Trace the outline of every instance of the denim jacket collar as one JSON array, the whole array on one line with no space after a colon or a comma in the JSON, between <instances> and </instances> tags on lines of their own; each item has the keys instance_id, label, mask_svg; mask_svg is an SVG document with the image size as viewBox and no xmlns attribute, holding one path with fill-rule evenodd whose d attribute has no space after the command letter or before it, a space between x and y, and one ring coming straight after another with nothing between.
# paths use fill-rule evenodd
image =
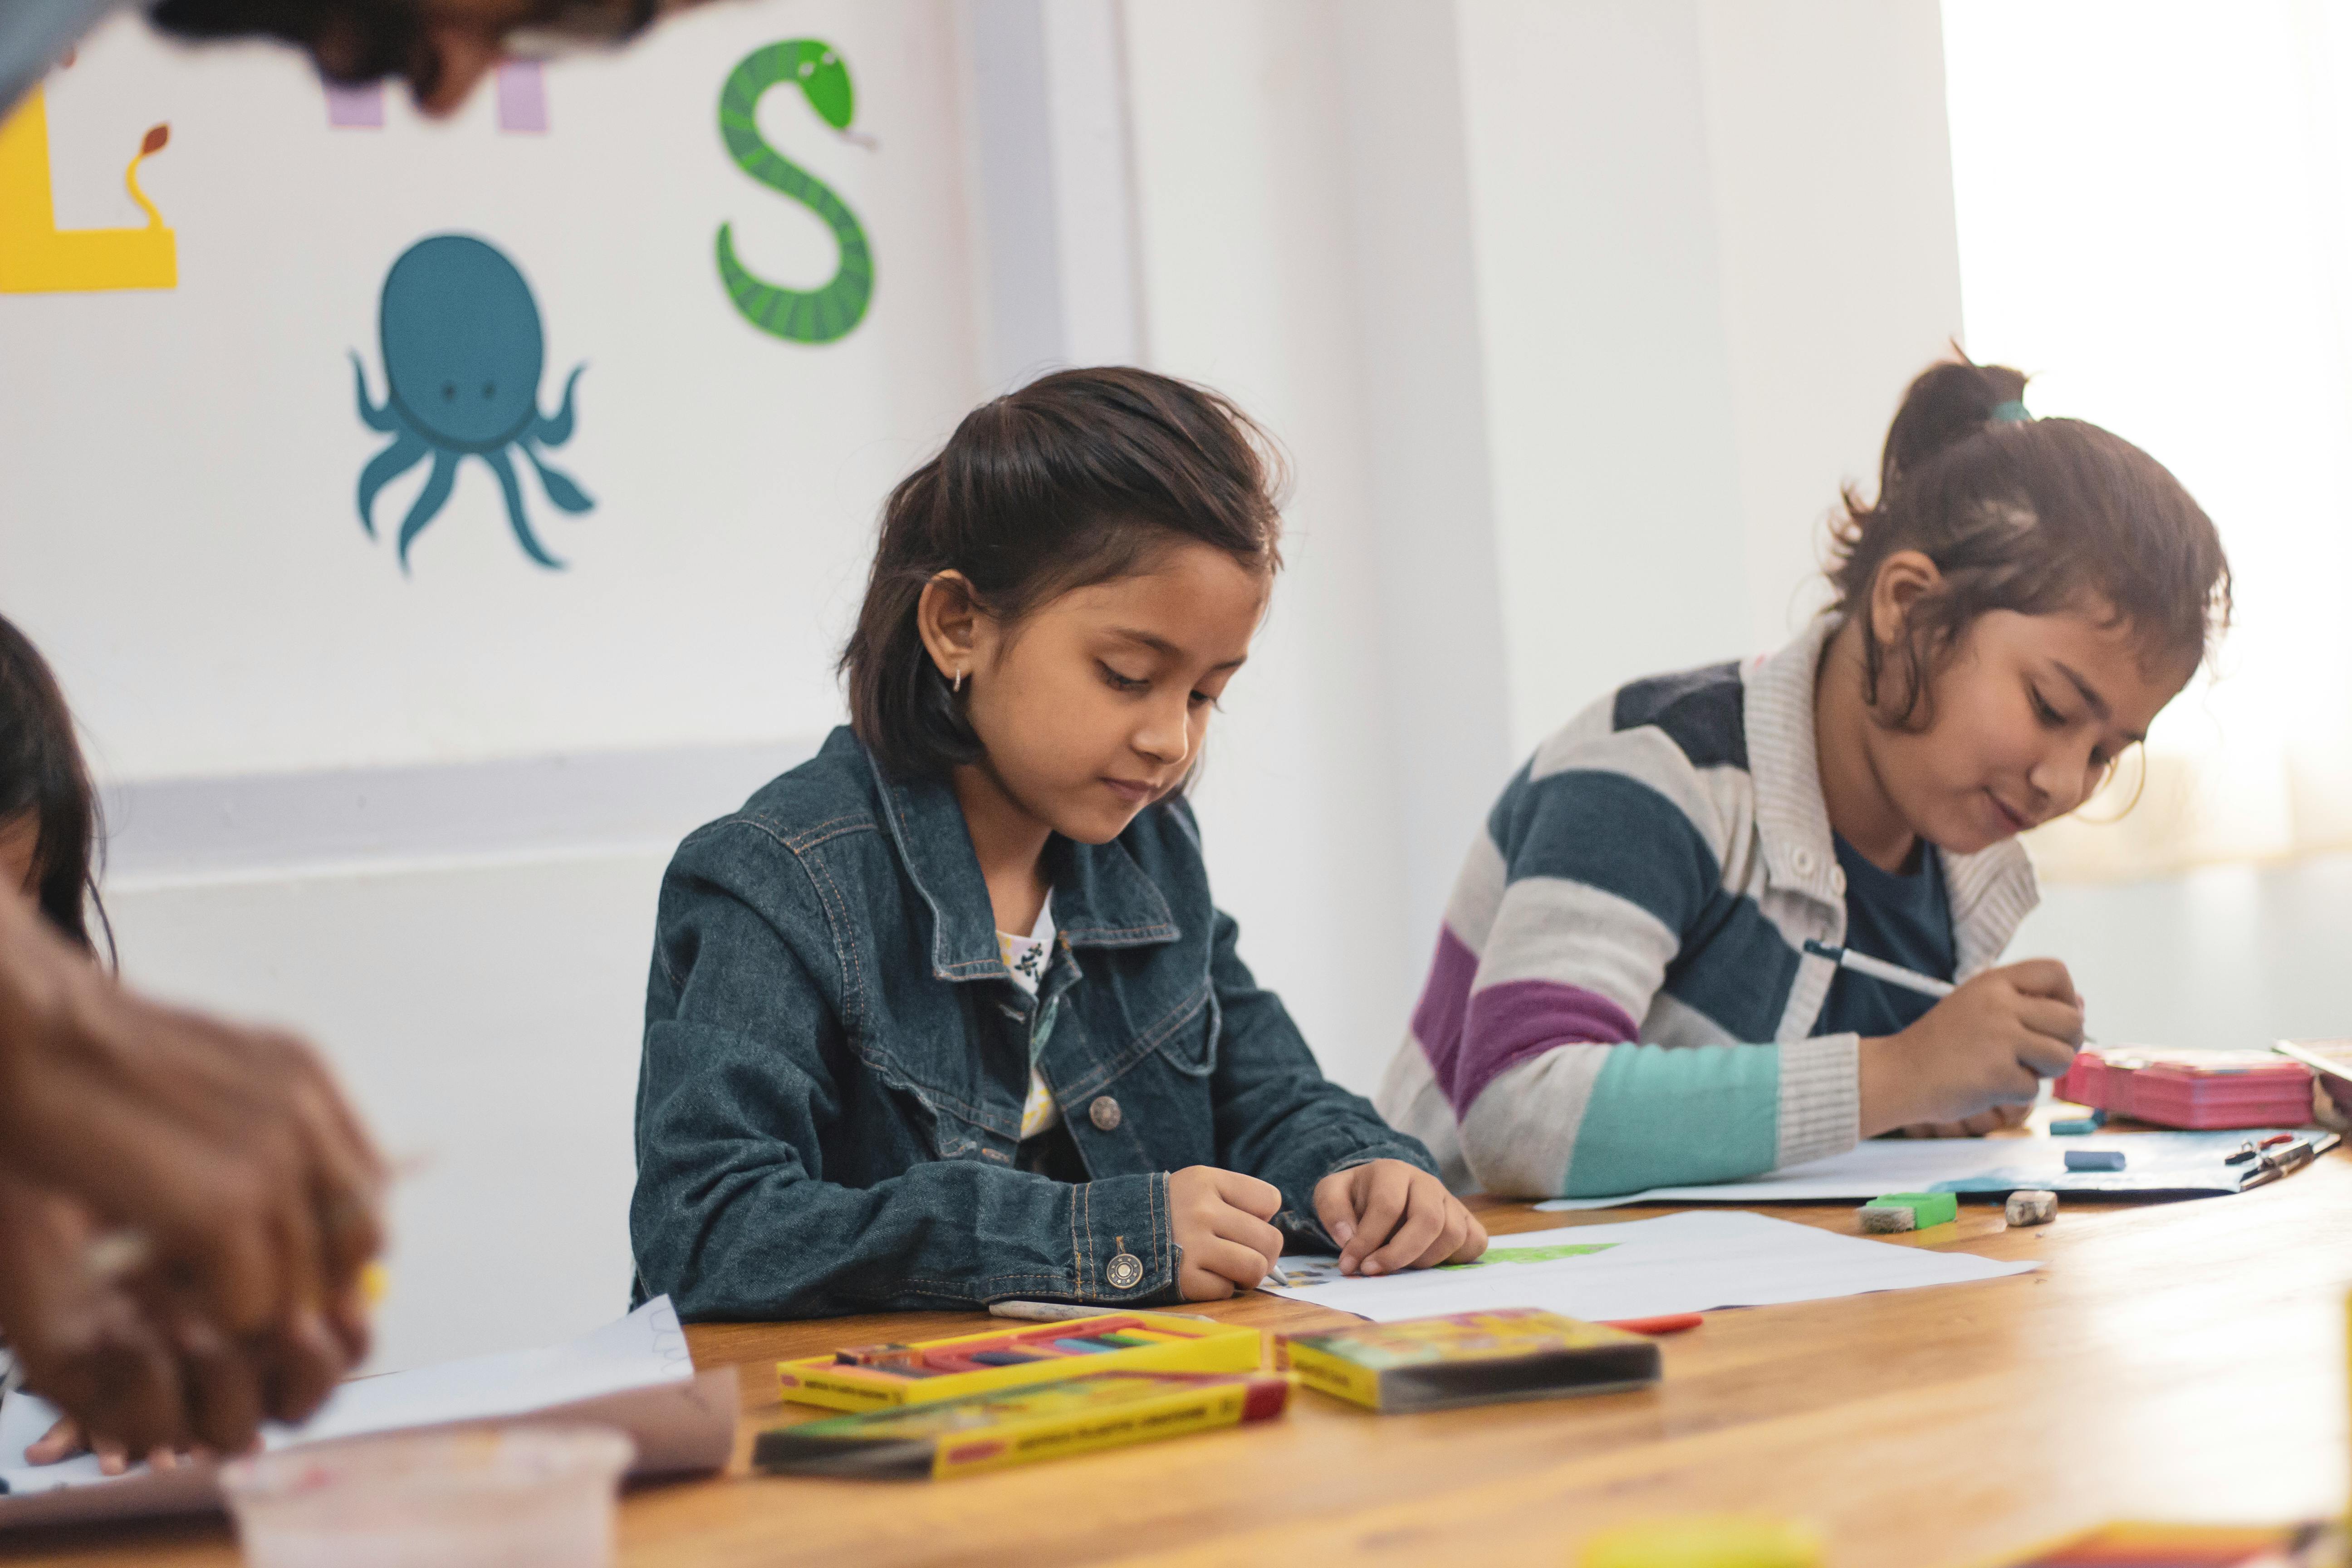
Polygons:
<instances>
[{"instance_id":1,"label":"denim jacket collar","mask_svg":"<svg viewBox=\"0 0 2352 1568\"><path fill-rule=\"evenodd\" d=\"M933 917L932 971L936 977L951 981L998 978L1004 973L990 896L952 787L943 781L898 779L886 774L867 754L884 819L909 878ZM1119 842L1088 846L1055 836L1048 840L1045 861L1056 928L1062 941L1072 946L1131 947L1172 942L1181 934L1165 898Z\"/></svg>"}]
</instances>

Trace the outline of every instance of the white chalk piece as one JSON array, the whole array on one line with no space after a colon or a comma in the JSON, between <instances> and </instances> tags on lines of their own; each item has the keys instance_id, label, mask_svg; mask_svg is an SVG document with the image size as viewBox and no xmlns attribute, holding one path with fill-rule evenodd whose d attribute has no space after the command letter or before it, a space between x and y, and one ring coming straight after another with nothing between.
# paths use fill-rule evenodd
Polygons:
<instances>
[{"instance_id":1,"label":"white chalk piece","mask_svg":"<svg viewBox=\"0 0 2352 1568\"><path fill-rule=\"evenodd\" d=\"M2054 1217L2057 1205L2057 1195L2053 1191L2013 1191L2008 1197L2005 1207L2007 1224L2015 1226L2037 1226L2050 1223Z\"/></svg>"},{"instance_id":2,"label":"white chalk piece","mask_svg":"<svg viewBox=\"0 0 2352 1568\"><path fill-rule=\"evenodd\" d=\"M1908 1206L1888 1206L1866 1205L1858 1210L1862 1231L1870 1234L1909 1232L1916 1228L1916 1213Z\"/></svg>"}]
</instances>

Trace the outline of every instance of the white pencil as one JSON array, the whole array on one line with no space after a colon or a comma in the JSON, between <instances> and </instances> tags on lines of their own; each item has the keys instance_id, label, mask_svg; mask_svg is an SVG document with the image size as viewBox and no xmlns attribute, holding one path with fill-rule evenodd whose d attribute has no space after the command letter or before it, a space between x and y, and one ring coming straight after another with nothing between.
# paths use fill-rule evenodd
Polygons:
<instances>
[{"instance_id":1,"label":"white pencil","mask_svg":"<svg viewBox=\"0 0 2352 1568\"><path fill-rule=\"evenodd\" d=\"M1830 960L1844 968L1927 996L1940 998L1950 994L1955 988L1951 984L1847 948L1832 946L1809 938L1802 946L1807 953Z\"/></svg>"}]
</instances>

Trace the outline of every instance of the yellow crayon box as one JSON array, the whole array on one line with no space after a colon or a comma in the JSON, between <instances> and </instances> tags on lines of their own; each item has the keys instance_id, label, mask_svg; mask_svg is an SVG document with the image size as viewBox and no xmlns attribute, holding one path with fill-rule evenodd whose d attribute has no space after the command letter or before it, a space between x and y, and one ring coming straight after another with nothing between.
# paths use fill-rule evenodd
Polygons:
<instances>
[{"instance_id":1,"label":"yellow crayon box","mask_svg":"<svg viewBox=\"0 0 2352 1568\"><path fill-rule=\"evenodd\" d=\"M788 1401L843 1410L864 1411L929 1404L1106 1372L1234 1373L1257 1371L1263 1360L1262 1337L1256 1329L1170 1314L1130 1310L1027 1327L911 1342L865 1346L778 1363L780 1394Z\"/></svg>"},{"instance_id":2,"label":"yellow crayon box","mask_svg":"<svg viewBox=\"0 0 2352 1568\"><path fill-rule=\"evenodd\" d=\"M946 1478L1273 1418L1286 1408L1289 1382L1275 1374L1131 1373L1099 1373L902 1408L830 1417L763 1432L754 1445L753 1464L762 1471L839 1476Z\"/></svg>"},{"instance_id":3,"label":"yellow crayon box","mask_svg":"<svg viewBox=\"0 0 2352 1568\"><path fill-rule=\"evenodd\" d=\"M1415 1412L1472 1405L1618 1391L1646 1386L1661 1377L1662 1359L1657 1345L1640 1334L1532 1309L1505 1309L1353 1326L1328 1332L1278 1336L1276 1359L1307 1386L1384 1413Z\"/></svg>"}]
</instances>

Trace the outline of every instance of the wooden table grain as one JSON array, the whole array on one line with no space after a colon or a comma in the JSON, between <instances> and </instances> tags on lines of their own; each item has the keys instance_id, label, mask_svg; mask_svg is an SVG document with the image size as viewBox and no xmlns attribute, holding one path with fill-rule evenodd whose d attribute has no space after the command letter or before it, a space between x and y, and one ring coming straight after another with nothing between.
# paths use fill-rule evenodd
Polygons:
<instances>
[{"instance_id":1,"label":"wooden table grain","mask_svg":"<svg viewBox=\"0 0 2352 1568\"><path fill-rule=\"evenodd\" d=\"M1997 1208L1966 1205L1959 1223L1904 1241L2045 1265L2002 1280L1709 1314L1701 1329L1664 1340L1665 1379L1654 1391L1402 1417L1376 1415L1301 1390L1282 1421L945 1483L856 1482L751 1476L743 1460L761 1427L821 1413L776 1403L772 1362L838 1345L971 1330L972 1314L935 1313L690 1330L699 1363L740 1363L746 1397L735 1464L723 1478L637 1489L621 1508L621 1563L634 1568L1116 1563L1150 1565L1322 1563L1569 1564L1586 1536L1618 1521L1706 1510L1754 1511L1811 1521L1828 1537L1833 1564L1923 1568L1979 1562L2112 1517L2264 1522L2340 1511L2347 1500L2346 1292L2352 1284L2352 1158L2340 1152L2291 1179L2235 1198L2147 1205L2064 1202L2053 1226L2007 1230ZM0 1539L0 1562L211 1568L237 1561L226 1527L215 1521L54 1530ZM1273 1331L1355 1321L1255 1294L1200 1310ZM1650 1216L1654 1208L1559 1216L1486 1202L1496 1233ZM1762 1210L1800 1223L1854 1232L1853 1211L1843 1205Z\"/></svg>"}]
</instances>

